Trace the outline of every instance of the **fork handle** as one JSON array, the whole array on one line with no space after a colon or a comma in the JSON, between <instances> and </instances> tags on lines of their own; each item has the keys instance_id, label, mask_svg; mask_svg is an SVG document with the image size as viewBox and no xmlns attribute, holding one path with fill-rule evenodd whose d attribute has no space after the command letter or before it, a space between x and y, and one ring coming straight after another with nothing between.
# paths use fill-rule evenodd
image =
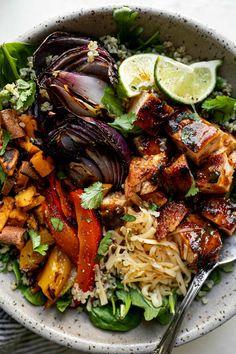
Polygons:
<instances>
[{"instance_id":1,"label":"fork handle","mask_svg":"<svg viewBox=\"0 0 236 354\"><path fill-rule=\"evenodd\" d=\"M215 267L214 264L212 267L206 270L200 270L195 276L182 302L177 310L160 342L154 350L153 354L171 354L172 350L174 346L177 334L179 330L185 314L188 308L194 299L200 289L209 275Z\"/></svg>"}]
</instances>

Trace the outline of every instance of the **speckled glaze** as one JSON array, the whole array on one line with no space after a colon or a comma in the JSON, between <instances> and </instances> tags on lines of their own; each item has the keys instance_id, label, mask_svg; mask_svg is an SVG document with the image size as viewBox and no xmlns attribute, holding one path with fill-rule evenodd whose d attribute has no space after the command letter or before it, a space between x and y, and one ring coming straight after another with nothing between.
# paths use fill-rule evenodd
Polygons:
<instances>
[{"instance_id":1,"label":"speckled glaze","mask_svg":"<svg viewBox=\"0 0 236 354\"><path fill-rule=\"evenodd\" d=\"M80 314L71 310L62 315L52 309L46 310L33 306L26 302L18 291L12 291L11 286L13 275L0 273L0 306L14 318L32 331L67 347L78 349L87 353L111 354L132 353L150 353L154 348L162 335L164 328L155 323L144 323L136 329L126 333L116 333L99 330L93 327L85 314ZM185 45L187 52L195 58L200 60L211 59L223 59L224 63L221 69L221 74L232 84L236 95L236 48L234 44L205 27L177 14L173 14L148 8L137 8L140 13L140 23L145 29L145 33L150 34L159 27L162 40L171 40L176 46ZM208 297L209 301L207 305L202 305L195 301L188 312L177 340L177 346L190 341L207 333L222 324L236 313L236 270L232 273L224 275L221 283L213 288ZM115 27L112 17L112 9L108 7L89 11L82 11L52 19L35 27L24 35L19 37L18 40L30 41L38 43L48 34L56 30L62 30L82 33L95 36L99 36L110 33L114 33Z\"/></svg>"}]
</instances>

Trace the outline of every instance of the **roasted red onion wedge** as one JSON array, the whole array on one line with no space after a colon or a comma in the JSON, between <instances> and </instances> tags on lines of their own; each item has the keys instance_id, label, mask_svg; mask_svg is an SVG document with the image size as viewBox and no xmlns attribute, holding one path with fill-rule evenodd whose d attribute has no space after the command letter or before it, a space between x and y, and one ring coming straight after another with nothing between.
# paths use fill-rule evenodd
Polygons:
<instances>
[{"instance_id":1,"label":"roasted red onion wedge","mask_svg":"<svg viewBox=\"0 0 236 354\"><path fill-rule=\"evenodd\" d=\"M65 118L56 128L48 133L48 141L50 153L57 159L64 159L70 175L75 181L78 186L90 183L94 181L100 181L113 184L117 189L121 186L127 174L128 166L130 159L130 151L123 137L114 129L110 127L105 123L89 117L82 118L69 116Z\"/></svg>"}]
</instances>

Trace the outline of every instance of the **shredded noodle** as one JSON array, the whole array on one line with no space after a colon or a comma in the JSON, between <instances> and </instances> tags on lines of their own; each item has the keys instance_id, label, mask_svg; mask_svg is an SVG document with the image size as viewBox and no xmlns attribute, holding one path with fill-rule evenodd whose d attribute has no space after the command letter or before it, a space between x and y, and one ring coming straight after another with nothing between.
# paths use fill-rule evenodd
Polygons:
<instances>
[{"instance_id":1,"label":"shredded noodle","mask_svg":"<svg viewBox=\"0 0 236 354\"><path fill-rule=\"evenodd\" d=\"M136 217L136 219L113 231L113 243L109 248L108 257L105 266L108 272L117 273L122 279L123 284L126 286L138 285L144 296L151 301L154 306L161 306L164 297L170 294L175 287L181 295L185 295L188 284L191 279L191 272L181 258L178 246L174 241L171 236L158 242L155 235L158 218L154 216L152 211L143 209L137 212L128 207L127 213Z\"/></svg>"}]
</instances>

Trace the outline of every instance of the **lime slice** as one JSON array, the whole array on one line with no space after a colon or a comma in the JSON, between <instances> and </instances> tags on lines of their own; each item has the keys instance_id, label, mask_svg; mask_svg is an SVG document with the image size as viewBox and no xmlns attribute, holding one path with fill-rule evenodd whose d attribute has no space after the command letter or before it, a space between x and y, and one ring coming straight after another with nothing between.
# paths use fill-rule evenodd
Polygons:
<instances>
[{"instance_id":1,"label":"lime slice","mask_svg":"<svg viewBox=\"0 0 236 354\"><path fill-rule=\"evenodd\" d=\"M164 56L158 56L155 66L155 73L154 73L156 85L167 95L174 100L186 104L194 104L203 100L213 91L216 83L216 69L223 62L220 60L216 60L200 62L189 65L186 65Z\"/></svg>"},{"instance_id":2,"label":"lime slice","mask_svg":"<svg viewBox=\"0 0 236 354\"><path fill-rule=\"evenodd\" d=\"M127 97L133 97L138 95L143 89L147 89L153 87L155 82L154 77L154 69L155 63L158 57L157 54L146 53L144 54L140 54L134 55L124 60L121 64L119 68L119 79L122 90Z\"/></svg>"}]
</instances>

